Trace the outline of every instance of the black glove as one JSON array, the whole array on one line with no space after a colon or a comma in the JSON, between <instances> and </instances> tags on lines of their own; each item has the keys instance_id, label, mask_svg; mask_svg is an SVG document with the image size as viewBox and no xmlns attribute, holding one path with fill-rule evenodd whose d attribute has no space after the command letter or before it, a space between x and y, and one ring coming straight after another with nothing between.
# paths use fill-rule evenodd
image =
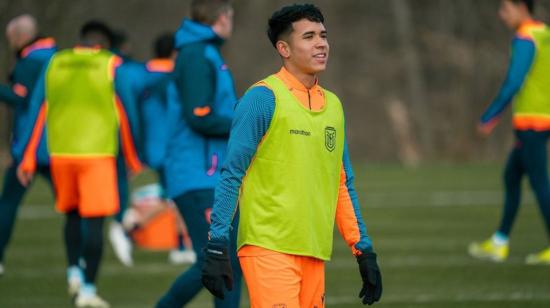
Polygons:
<instances>
[{"instance_id":1,"label":"black glove","mask_svg":"<svg viewBox=\"0 0 550 308\"><path fill-rule=\"evenodd\" d=\"M202 282L205 288L207 288L216 298L224 299L224 286L230 292L233 288L233 278L231 265L227 250L225 246L209 242L204 250L205 260L202 270Z\"/></svg>"},{"instance_id":2,"label":"black glove","mask_svg":"<svg viewBox=\"0 0 550 308\"><path fill-rule=\"evenodd\" d=\"M361 254L357 257L357 261L359 265L360 273L363 281L363 285L361 290L359 294L359 298L362 298L362 303L365 304L371 305L375 302L380 300L382 293L382 283L381 274L376 260L378 256L373 252L369 252Z\"/></svg>"}]
</instances>

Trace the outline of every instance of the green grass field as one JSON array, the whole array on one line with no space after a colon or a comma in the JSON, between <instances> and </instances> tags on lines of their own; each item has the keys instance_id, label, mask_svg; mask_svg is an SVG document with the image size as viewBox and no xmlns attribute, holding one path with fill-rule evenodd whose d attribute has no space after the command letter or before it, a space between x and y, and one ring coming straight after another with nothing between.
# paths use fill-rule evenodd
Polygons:
<instances>
[{"instance_id":1,"label":"green grass field","mask_svg":"<svg viewBox=\"0 0 550 308\"><path fill-rule=\"evenodd\" d=\"M525 254L542 249L548 244L541 219L531 193L527 191L511 240L511 256L505 264L492 264L471 259L465 252L469 241L483 239L493 232L500 214L502 191L500 184L500 165L438 165L406 170L398 166L356 165L357 188L369 230L378 253L384 281L384 295L378 307L550 307L550 267L523 265ZM0 307L70 307L70 300L66 294L65 261L61 238L62 217L52 210L52 194L44 183L40 181L34 185L21 210L17 226L6 259L7 274L0 278ZM136 267L128 269L120 265L115 258L111 249L107 245L99 282L100 293L115 307L152 307L157 299L184 268L167 264L167 253L139 251L135 253ZM361 307L359 300L360 279L356 262L336 231L333 259L327 266L326 298L328 307ZM204 290L189 307L212 307L209 297ZM148 181L151 176L145 175L136 179L134 185ZM243 293L243 307L248 307L247 294Z\"/></svg>"}]
</instances>

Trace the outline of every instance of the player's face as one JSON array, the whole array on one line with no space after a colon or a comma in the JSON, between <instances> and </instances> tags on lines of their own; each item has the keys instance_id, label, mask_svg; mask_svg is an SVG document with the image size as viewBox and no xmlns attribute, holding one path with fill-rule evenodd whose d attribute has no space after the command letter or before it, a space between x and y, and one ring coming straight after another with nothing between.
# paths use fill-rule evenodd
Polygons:
<instances>
[{"instance_id":1,"label":"player's face","mask_svg":"<svg viewBox=\"0 0 550 308\"><path fill-rule=\"evenodd\" d=\"M225 12L220 15L219 21L221 26L218 35L224 39L228 39L231 37L233 29L233 17L234 13L233 9L230 8Z\"/></svg>"},{"instance_id":2,"label":"player's face","mask_svg":"<svg viewBox=\"0 0 550 308\"><path fill-rule=\"evenodd\" d=\"M517 29L520 25L522 18L523 8L520 3L515 3L509 0L502 0L499 10L499 15L501 19L505 24L509 28L513 30Z\"/></svg>"},{"instance_id":3,"label":"player's face","mask_svg":"<svg viewBox=\"0 0 550 308\"><path fill-rule=\"evenodd\" d=\"M16 50L20 49L19 48L18 40L17 38L17 34L14 28L12 27L8 27L6 31L6 37L9 45L11 49Z\"/></svg>"},{"instance_id":4,"label":"player's face","mask_svg":"<svg viewBox=\"0 0 550 308\"><path fill-rule=\"evenodd\" d=\"M288 60L294 66L304 73L309 74L316 74L325 70L327 64L329 53L329 44L327 38L327 32L324 25L318 22L313 22L306 19L302 19L292 24L293 30L290 34L288 40Z\"/></svg>"}]
</instances>

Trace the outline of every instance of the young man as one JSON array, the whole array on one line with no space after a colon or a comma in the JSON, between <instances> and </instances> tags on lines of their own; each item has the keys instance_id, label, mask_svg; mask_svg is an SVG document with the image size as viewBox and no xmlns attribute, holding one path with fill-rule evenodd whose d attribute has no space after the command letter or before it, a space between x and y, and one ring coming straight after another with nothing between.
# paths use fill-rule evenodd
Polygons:
<instances>
[{"instance_id":1,"label":"young man","mask_svg":"<svg viewBox=\"0 0 550 308\"><path fill-rule=\"evenodd\" d=\"M36 82L39 77L45 63L47 63L56 50L55 42L53 38L38 37L38 31L35 19L29 15L22 15L11 19L6 28L6 35L9 45L16 53L17 60L13 71L10 76L10 85L0 85L0 101L4 102L14 109L14 120L11 145L12 163L5 172L3 186L0 198L0 276L5 272L3 262L6 248L9 242L15 223L18 208L28 188L21 185L17 179L16 172L17 166L22 158L24 144L22 140L25 131L32 125L30 121L29 102ZM38 173L43 176L51 183L49 164L45 143L41 140L38 158Z\"/></svg>"},{"instance_id":2,"label":"young man","mask_svg":"<svg viewBox=\"0 0 550 308\"><path fill-rule=\"evenodd\" d=\"M148 199L154 196L156 206L148 206L149 215L145 215L152 219L158 214L172 213L172 202L166 199L166 186L164 182L164 171L167 146L170 136L178 119L181 109L173 78L174 61L176 53L174 47L174 33L164 33L156 38L153 44L154 58L146 62L143 70L136 70L134 78L139 79L135 84L135 89L141 92L138 104L139 116L141 131L141 154L144 162L150 168L156 172L161 185L148 185L145 190L139 189L146 193ZM177 231L182 231L178 237L181 241L179 247L170 251L169 258L170 262L177 264L192 263L196 262L196 254L192 249L186 228L181 228ZM151 232L152 226L160 226L154 219L155 224L139 223L140 227L144 228L131 234L134 239L142 233ZM129 221L140 216L136 214L135 208L130 208L125 214L125 229L129 230L127 226ZM178 217L178 225L184 226L179 214L175 213ZM166 234L167 238L172 234Z\"/></svg>"},{"instance_id":3,"label":"young man","mask_svg":"<svg viewBox=\"0 0 550 308\"><path fill-rule=\"evenodd\" d=\"M481 118L479 129L482 134L488 135L497 123L502 113L509 104L514 100L513 122L516 138L516 142L511 152L504 172L505 196L503 212L499 228L491 238L481 243L472 243L469 248L469 252L473 257L502 262L509 256L508 239L520 204L521 188L521 179L527 174L538 203L550 237L550 189L547 171L547 141L550 134L550 87L548 83L550 76L550 30L544 23L533 20L534 0L502 0L499 15L508 28L516 32L512 45L512 55L507 77L499 93ZM527 256L526 260L527 264L550 264L550 247L541 252Z\"/></svg>"},{"instance_id":4,"label":"young man","mask_svg":"<svg viewBox=\"0 0 550 308\"><path fill-rule=\"evenodd\" d=\"M56 209L66 215L65 237L69 267L68 271L70 292L77 293L75 303L77 307L109 307L109 304L97 295L95 284L101 260L103 245L103 226L105 218L119 212L117 177L116 169L116 158L119 147L118 135L120 130L122 148L130 169L137 173L141 168L133 143L132 136L125 110L116 93L114 83L116 76L116 69L120 62L119 58L106 50L109 43L109 30L103 23L91 22L84 25L81 30L80 43L77 47L58 52L52 57L38 83L31 102L32 113L37 109L35 125L18 170L18 177L24 186L28 185L36 170L36 156L37 145L45 126L47 130L47 145L50 156L52 177L56 193ZM85 261L83 285L79 285L80 257Z\"/></svg>"},{"instance_id":5,"label":"young man","mask_svg":"<svg viewBox=\"0 0 550 308\"><path fill-rule=\"evenodd\" d=\"M159 103L157 93L162 91L172 78L173 62L170 58L173 48L168 47L168 57L161 59L157 59L144 63L133 60L122 51L128 49L123 47L126 43L126 36L122 33L115 34L115 39L111 51L121 57L123 61L117 72L119 77L116 81L116 87L125 105L128 116L131 120L132 130L138 142L137 146L141 157L147 165L157 170L156 165L165 158L159 156L165 153L166 144L157 147L161 143L166 143L167 124L164 118L163 103ZM129 185L127 177L118 177L120 210L114 218L109 227L109 238L116 256L124 266L133 266L132 244L124 229L122 222L128 206L128 193ZM123 157L119 156L117 160L117 174L123 174L127 172ZM148 96L144 101L144 95L146 93L156 93ZM160 99L164 99L165 95Z\"/></svg>"},{"instance_id":6,"label":"young man","mask_svg":"<svg viewBox=\"0 0 550 308\"><path fill-rule=\"evenodd\" d=\"M357 259L363 283L359 296L364 304L372 304L380 299L382 291L381 276L373 249L360 213L360 209L353 183L354 178L345 139L345 120L339 98L318 84L318 74L326 69L329 53L329 46L323 15L317 7L309 4L287 6L274 13L269 21L268 37L284 63L281 70L256 84L246 93L237 106L228 147L228 155L216 193L205 263L202 272L202 282L215 296L224 296L224 287L231 288L231 270L228 244L232 220L239 204L240 222L238 226L238 256L248 288L252 307L324 307L324 263L330 259L332 249L333 227L335 223Z\"/></svg>"},{"instance_id":7,"label":"young man","mask_svg":"<svg viewBox=\"0 0 550 308\"><path fill-rule=\"evenodd\" d=\"M224 160L234 106L237 101L232 77L219 51L223 41L231 37L233 10L228 0L192 0L191 5L191 20L185 19L175 36L178 53L175 66L175 82L181 103L181 114L170 136L166 154L165 175L168 197L174 201L187 224L190 237L197 255L197 262L178 277L169 290L158 302L157 307L181 307L189 303L203 287L201 283L201 269L204 262L203 250L208 240L208 232L214 197L214 189L219 179L219 169ZM215 307L239 307L241 278L240 268L235 257L233 277L235 284L233 291L227 293L224 299L214 299ZM231 250L236 257L235 246Z\"/></svg>"}]
</instances>

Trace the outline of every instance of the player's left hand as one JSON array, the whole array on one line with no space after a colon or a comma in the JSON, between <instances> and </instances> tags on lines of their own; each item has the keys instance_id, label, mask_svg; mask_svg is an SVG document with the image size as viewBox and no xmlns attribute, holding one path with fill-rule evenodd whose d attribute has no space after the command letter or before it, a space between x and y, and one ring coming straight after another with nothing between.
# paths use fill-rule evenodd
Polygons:
<instances>
[{"instance_id":1,"label":"player's left hand","mask_svg":"<svg viewBox=\"0 0 550 308\"><path fill-rule=\"evenodd\" d=\"M202 270L202 283L213 295L220 299L224 299L224 286L230 292L233 288L233 278L229 255L226 247L209 242L204 250L205 260Z\"/></svg>"},{"instance_id":2,"label":"player's left hand","mask_svg":"<svg viewBox=\"0 0 550 308\"><path fill-rule=\"evenodd\" d=\"M377 262L377 255L373 252L367 252L357 256L357 261L359 265L360 272L363 282L362 288L358 297L362 298L362 303L370 305L380 300L382 293L382 280L380 271Z\"/></svg>"}]
</instances>

